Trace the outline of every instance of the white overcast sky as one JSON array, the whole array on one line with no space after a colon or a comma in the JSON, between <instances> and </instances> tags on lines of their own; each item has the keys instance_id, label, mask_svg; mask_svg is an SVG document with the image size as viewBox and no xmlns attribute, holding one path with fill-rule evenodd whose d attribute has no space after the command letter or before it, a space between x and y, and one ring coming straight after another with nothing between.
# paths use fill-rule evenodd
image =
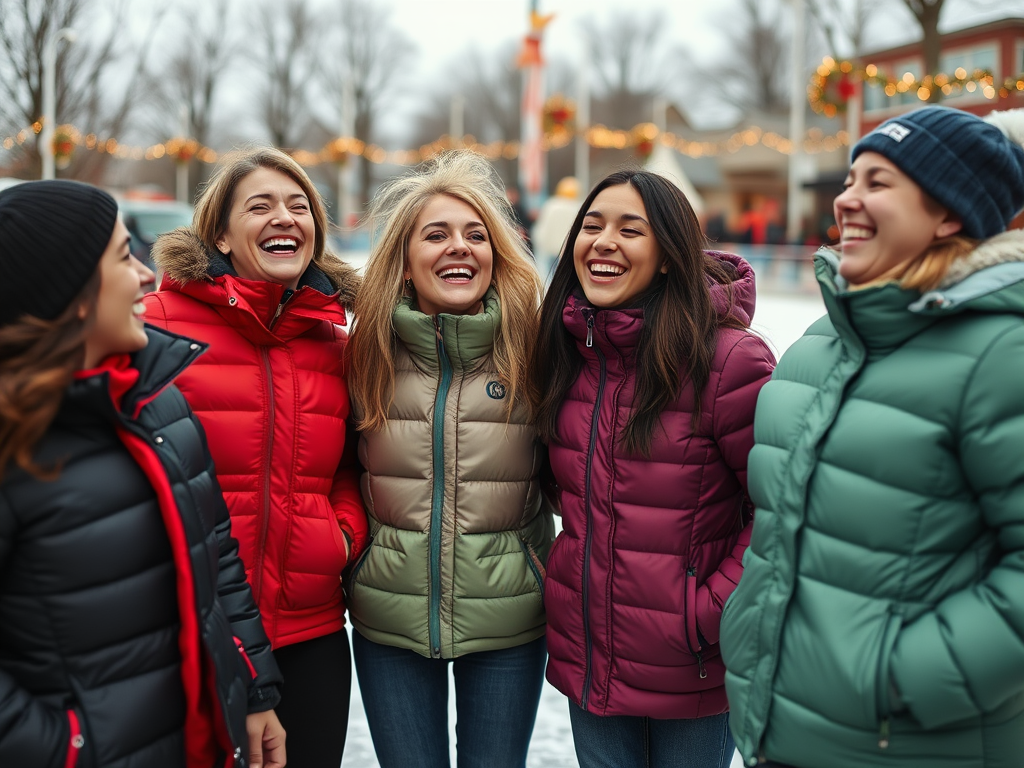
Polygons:
<instances>
[{"instance_id":1,"label":"white overcast sky","mask_svg":"<svg viewBox=\"0 0 1024 768\"><path fill-rule=\"evenodd\" d=\"M510 39L520 39L527 30L529 0L373 0L393 9L392 20L418 43L422 65L429 70L468 45L489 47ZM588 15L600 20L626 9L633 11L663 10L669 20L671 36L698 56L702 53L713 54L726 45L722 28L735 16L736 0L538 0L540 13L556 15L545 31L544 49L558 52L571 59L579 57L578 21ZM947 0L943 13L943 28L958 28L975 22L1014 15L1024 16L1024 0ZM883 5L892 6L869 26L872 41L867 47L875 48L910 40L919 34L901 0L882 0Z\"/></svg>"},{"instance_id":2,"label":"white overcast sky","mask_svg":"<svg viewBox=\"0 0 1024 768\"><path fill-rule=\"evenodd\" d=\"M528 29L529 0L369 0L392 10L391 19L416 45L416 55L404 79L404 92L381 122L385 135L399 133L417 108L422 95L457 64L460 55L473 48L487 52L509 41L520 41ZM554 16L544 33L544 51L571 64L581 60L579 22L590 15L601 25L614 14L627 11L647 14L653 10L663 11L669 25L668 43L684 48L693 60L705 66L728 55L726 28L735 19L739 0L539 0L539 11ZM946 0L942 28L959 28L995 18L1024 15L1024 0ZM900 0L880 0L885 9L869 25L868 49L908 42L920 36L919 29ZM259 138L259 128L254 117L238 107L250 100L254 84L248 71L244 77L233 77L220 97L219 114L231 114L235 128ZM189 8L201 8L205 0L172 0L174 25L189 17ZM235 11L250 12L255 5L248 0L235 0ZM314 0L314 4L326 11L333 5L332 0ZM141 1L132 8L143 19L146 7ZM792 0L758 0L775 6ZM781 22L788 26L788 12Z\"/></svg>"}]
</instances>

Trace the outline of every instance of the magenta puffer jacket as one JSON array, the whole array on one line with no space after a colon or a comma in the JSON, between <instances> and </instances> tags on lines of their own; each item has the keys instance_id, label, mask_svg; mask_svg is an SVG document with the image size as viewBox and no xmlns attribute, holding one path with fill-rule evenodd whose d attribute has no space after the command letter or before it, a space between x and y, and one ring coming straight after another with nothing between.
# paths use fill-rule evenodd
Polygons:
<instances>
[{"instance_id":1,"label":"magenta puffer jacket","mask_svg":"<svg viewBox=\"0 0 1024 768\"><path fill-rule=\"evenodd\" d=\"M596 310L583 299L570 296L563 311L563 323L576 340L584 364L559 411L556 437L550 444L551 465L560 490L563 531L556 540L548 561L545 602L548 618L549 681L576 704L597 715L647 716L664 719L694 718L724 713L728 708L718 643L721 608L742 575L741 558L749 541L752 510L746 491L747 456L753 444L753 419L758 392L774 370L775 358L761 338L742 330L720 329L698 429L692 427L694 388L685 384L676 400L665 409L648 457L625 453L617 440L630 412L635 381L635 354L644 320L642 309ZM716 308L749 322L754 306L754 278L752 268L737 255L715 254L737 268L731 308L723 286L711 287Z\"/></svg>"}]
</instances>

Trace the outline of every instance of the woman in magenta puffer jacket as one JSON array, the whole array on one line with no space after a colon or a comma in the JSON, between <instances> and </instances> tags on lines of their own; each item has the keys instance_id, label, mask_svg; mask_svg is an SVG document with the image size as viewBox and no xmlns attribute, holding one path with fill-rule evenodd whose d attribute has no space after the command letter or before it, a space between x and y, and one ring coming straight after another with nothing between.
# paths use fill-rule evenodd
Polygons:
<instances>
[{"instance_id":1,"label":"woman in magenta puffer jacket","mask_svg":"<svg viewBox=\"0 0 1024 768\"><path fill-rule=\"evenodd\" d=\"M762 340L748 331L754 304L754 275L749 265L736 255L704 251L705 242L690 204L674 185L653 173L626 171L604 178L585 200L572 227L543 306L536 360L539 426L549 442L551 465L560 494L563 526L548 560L545 605L548 613L549 681L567 696L580 767L728 766L733 750L718 639L721 608L742 574L741 557L748 543L752 510L746 494L746 466L758 391L771 375L775 360Z\"/></svg>"}]
</instances>

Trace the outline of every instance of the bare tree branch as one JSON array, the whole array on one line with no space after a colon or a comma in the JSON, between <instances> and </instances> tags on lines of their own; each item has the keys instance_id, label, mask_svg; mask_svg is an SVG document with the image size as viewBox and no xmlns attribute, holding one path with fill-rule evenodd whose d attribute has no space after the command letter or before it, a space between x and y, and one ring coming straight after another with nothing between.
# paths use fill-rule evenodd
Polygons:
<instances>
[{"instance_id":1,"label":"bare tree branch","mask_svg":"<svg viewBox=\"0 0 1024 768\"><path fill-rule=\"evenodd\" d=\"M307 0L264 0L254 14L254 29L259 45L252 53L253 63L263 69L265 80L260 96L263 122L273 143L278 147L291 149L297 147L309 120L308 85L316 71L320 20Z\"/></svg>"},{"instance_id":2,"label":"bare tree branch","mask_svg":"<svg viewBox=\"0 0 1024 768\"><path fill-rule=\"evenodd\" d=\"M371 0L339 0L336 5L337 13L328 21L329 29L326 48L333 52L322 73L322 84L334 117L329 133L336 133L340 127L342 102L346 79L351 83L355 104L355 137L366 144L374 141L376 124L381 112L396 95L400 82L415 54L414 44L391 22L389 8ZM360 166L360 205L364 205L370 192L371 168L364 158Z\"/></svg>"},{"instance_id":3,"label":"bare tree branch","mask_svg":"<svg viewBox=\"0 0 1024 768\"><path fill-rule=\"evenodd\" d=\"M4 8L0 16L0 95L4 98L5 108L0 115L0 130L9 134L22 129L40 118L42 111L42 56L45 41L58 30L67 27L78 31L107 29L99 38L94 34L82 35L74 45L59 45L56 60L56 123L76 123L83 131L106 135L120 135L136 105L138 89L159 15L154 16L149 32L134 46L126 45L123 30L128 6L124 0L116 5L82 0L3 0ZM27 141L14 155L14 167L8 171L27 177L37 177L40 165L39 146ZM109 155L79 154L68 174L95 181L99 180L109 159ZM127 55L133 60L127 69L121 65Z\"/></svg>"}]
</instances>

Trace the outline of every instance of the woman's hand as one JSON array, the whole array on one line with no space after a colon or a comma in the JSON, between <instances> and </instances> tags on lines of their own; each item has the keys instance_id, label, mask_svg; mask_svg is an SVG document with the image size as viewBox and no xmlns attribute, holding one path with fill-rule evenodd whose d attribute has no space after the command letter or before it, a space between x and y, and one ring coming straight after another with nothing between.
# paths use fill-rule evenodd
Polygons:
<instances>
[{"instance_id":1,"label":"woman's hand","mask_svg":"<svg viewBox=\"0 0 1024 768\"><path fill-rule=\"evenodd\" d=\"M249 741L249 763L251 768L283 768L286 764L285 742L286 734L274 711L268 711L249 714L246 719L246 725Z\"/></svg>"}]
</instances>

